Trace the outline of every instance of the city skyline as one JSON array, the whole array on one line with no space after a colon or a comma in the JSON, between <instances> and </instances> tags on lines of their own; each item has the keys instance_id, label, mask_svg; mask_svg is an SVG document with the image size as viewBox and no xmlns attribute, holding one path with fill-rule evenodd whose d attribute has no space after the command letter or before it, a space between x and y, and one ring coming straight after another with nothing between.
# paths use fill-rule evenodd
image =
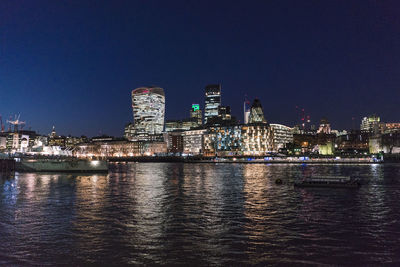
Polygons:
<instances>
[{"instance_id":1,"label":"city skyline","mask_svg":"<svg viewBox=\"0 0 400 267\"><path fill-rule=\"evenodd\" d=\"M334 129L351 129L353 116L358 129L362 117L377 113L386 122L398 121L398 100L400 96L399 59L399 22L396 16L400 4L394 2L377 3L368 1L362 5L355 1L343 3L274 3L228 4L223 1L216 3L155 2L110 4L102 1L95 6L89 3L55 3L48 1L38 3L3 1L0 5L3 28L1 42L0 86L2 94L0 102L3 121L18 113L28 126L42 134L48 134L54 124L60 134L84 135L93 136L103 134L121 136L125 124L132 121L130 93L132 89L153 84L165 88L166 102L166 119L179 119L186 116L192 103L200 103L204 111L204 86L214 83L222 84L222 103L231 107L232 115L243 121L242 109L245 95L250 99L260 98L267 122L293 126L299 117L295 106L305 108L313 124L318 125L320 118L327 117ZM204 13L215 18L209 21L204 18Z\"/></svg>"},{"instance_id":2,"label":"city skyline","mask_svg":"<svg viewBox=\"0 0 400 267\"><path fill-rule=\"evenodd\" d=\"M354 0L280 0L276 1L148 0L0 0L0 265L9 266L137 266L270 266L325 265L332 266L383 266L400 264L400 179L400 1Z\"/></svg>"}]
</instances>

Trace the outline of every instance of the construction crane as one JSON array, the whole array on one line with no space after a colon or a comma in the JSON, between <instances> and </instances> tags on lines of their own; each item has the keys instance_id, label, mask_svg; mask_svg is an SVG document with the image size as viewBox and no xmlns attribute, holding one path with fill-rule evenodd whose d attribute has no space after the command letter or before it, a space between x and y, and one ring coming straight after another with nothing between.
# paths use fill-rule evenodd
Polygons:
<instances>
[{"instance_id":1,"label":"construction crane","mask_svg":"<svg viewBox=\"0 0 400 267\"><path fill-rule=\"evenodd\" d=\"M14 120L7 120L7 124L8 123L10 124L10 128L11 130L11 125L14 125L14 132L18 132L19 126L21 126L21 129L25 124L25 122L21 121L20 120L20 115L15 115Z\"/></svg>"},{"instance_id":2,"label":"construction crane","mask_svg":"<svg viewBox=\"0 0 400 267\"><path fill-rule=\"evenodd\" d=\"M301 108L297 106L295 107L297 111L298 111L300 115L301 125L304 131L306 128L306 124L311 122L310 117L310 115L306 115L305 110L304 108Z\"/></svg>"}]
</instances>

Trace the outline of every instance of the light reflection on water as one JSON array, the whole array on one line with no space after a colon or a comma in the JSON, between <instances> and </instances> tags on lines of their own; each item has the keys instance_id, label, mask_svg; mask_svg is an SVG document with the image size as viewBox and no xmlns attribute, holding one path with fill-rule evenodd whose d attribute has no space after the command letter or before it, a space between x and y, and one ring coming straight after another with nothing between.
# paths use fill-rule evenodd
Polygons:
<instances>
[{"instance_id":1,"label":"light reflection on water","mask_svg":"<svg viewBox=\"0 0 400 267\"><path fill-rule=\"evenodd\" d=\"M103 265L134 264L179 264L216 265L267 264L322 264L357 265L387 263L400 264L400 165L318 165L208 164L151 163L114 164L109 175L43 174L17 174L13 177L0 177L0 264L99 264ZM314 174L347 175L358 175L363 178L363 186L359 189L294 189L291 183L296 177ZM284 181L283 185L274 184L277 177Z\"/></svg>"}]
</instances>

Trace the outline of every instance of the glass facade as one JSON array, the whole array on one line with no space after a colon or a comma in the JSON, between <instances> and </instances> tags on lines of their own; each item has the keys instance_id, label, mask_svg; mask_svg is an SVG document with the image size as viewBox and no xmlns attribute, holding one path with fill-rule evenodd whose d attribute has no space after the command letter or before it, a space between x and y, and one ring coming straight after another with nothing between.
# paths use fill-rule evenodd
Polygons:
<instances>
[{"instance_id":1,"label":"glass facade","mask_svg":"<svg viewBox=\"0 0 400 267\"><path fill-rule=\"evenodd\" d=\"M249 123L266 123L266 119L265 119L261 103L259 99L255 99L251 107L250 112L249 119Z\"/></svg>"},{"instance_id":2,"label":"glass facade","mask_svg":"<svg viewBox=\"0 0 400 267\"><path fill-rule=\"evenodd\" d=\"M209 127L207 132L204 136L204 154L207 156L221 156L250 155L261 156L273 151L273 141L271 131L269 126L265 124L259 125L242 125Z\"/></svg>"},{"instance_id":3,"label":"glass facade","mask_svg":"<svg viewBox=\"0 0 400 267\"><path fill-rule=\"evenodd\" d=\"M274 150L277 151L282 148L285 148L286 144L291 143L293 143L293 132L294 132L293 128L291 128L287 126L279 124L270 124L273 136L273 142Z\"/></svg>"},{"instance_id":4,"label":"glass facade","mask_svg":"<svg viewBox=\"0 0 400 267\"><path fill-rule=\"evenodd\" d=\"M164 126L165 106L165 100L164 89L157 87L142 87L136 89L132 91L132 105L134 120L134 129L135 135L150 134L148 135L157 134L162 134Z\"/></svg>"},{"instance_id":5,"label":"glass facade","mask_svg":"<svg viewBox=\"0 0 400 267\"><path fill-rule=\"evenodd\" d=\"M218 109L221 104L221 85L217 84L213 84L215 85L207 85L205 89L205 110L204 121L206 125L208 118L219 116L218 115Z\"/></svg>"},{"instance_id":6,"label":"glass facade","mask_svg":"<svg viewBox=\"0 0 400 267\"><path fill-rule=\"evenodd\" d=\"M273 151L273 136L271 132L271 128L265 124L261 124L257 125L246 125L242 127L242 151L244 155L255 155L259 156L268 154L268 153Z\"/></svg>"}]
</instances>

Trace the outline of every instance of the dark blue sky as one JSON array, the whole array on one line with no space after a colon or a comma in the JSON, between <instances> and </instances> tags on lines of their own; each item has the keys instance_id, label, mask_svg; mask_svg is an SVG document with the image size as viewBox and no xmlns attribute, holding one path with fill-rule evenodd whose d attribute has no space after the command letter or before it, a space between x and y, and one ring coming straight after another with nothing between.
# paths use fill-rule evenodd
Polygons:
<instances>
[{"instance_id":1,"label":"dark blue sky","mask_svg":"<svg viewBox=\"0 0 400 267\"><path fill-rule=\"evenodd\" d=\"M295 105L304 107L315 124L325 115L334 128L351 128L353 116L358 126L361 116L376 113L385 121L400 121L400 3L395 1L155 1L0 1L0 114L6 117L17 113L31 127L41 133L49 133L53 124L60 134L85 135L109 134L122 135L124 124L132 120L130 93L132 89L145 85L156 85L164 88L166 95L166 119L188 117L191 103L199 103L203 106L205 84L222 83L222 104L231 106L234 114L242 121L242 104L245 93L250 99L260 97L266 117L269 122L293 125L299 117L295 109Z\"/></svg>"}]
</instances>

